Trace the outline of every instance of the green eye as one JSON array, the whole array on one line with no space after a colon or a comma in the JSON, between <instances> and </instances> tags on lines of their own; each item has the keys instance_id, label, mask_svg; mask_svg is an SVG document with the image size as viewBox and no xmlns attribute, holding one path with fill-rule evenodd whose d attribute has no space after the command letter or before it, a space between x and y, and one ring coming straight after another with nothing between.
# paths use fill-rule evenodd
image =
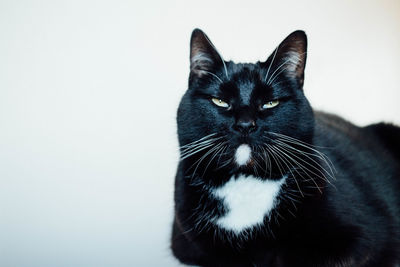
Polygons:
<instances>
[{"instance_id":1,"label":"green eye","mask_svg":"<svg viewBox=\"0 0 400 267\"><path fill-rule=\"evenodd\" d=\"M211 99L214 104L220 107L227 108L229 107L229 104L222 100L217 98L213 98Z\"/></svg>"},{"instance_id":2,"label":"green eye","mask_svg":"<svg viewBox=\"0 0 400 267\"><path fill-rule=\"evenodd\" d=\"M262 109L268 109L276 107L279 103L279 101L277 100L271 100L273 101L269 101L262 106Z\"/></svg>"}]
</instances>

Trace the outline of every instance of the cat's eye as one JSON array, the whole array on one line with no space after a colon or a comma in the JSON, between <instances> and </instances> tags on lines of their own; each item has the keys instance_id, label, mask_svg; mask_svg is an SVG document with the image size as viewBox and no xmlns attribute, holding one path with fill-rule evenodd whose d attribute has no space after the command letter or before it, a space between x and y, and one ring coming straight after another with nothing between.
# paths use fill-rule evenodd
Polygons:
<instances>
[{"instance_id":1,"label":"cat's eye","mask_svg":"<svg viewBox=\"0 0 400 267\"><path fill-rule=\"evenodd\" d=\"M214 104L220 107L227 108L229 107L229 104L226 102L220 99L217 98L213 98L211 99Z\"/></svg>"},{"instance_id":2,"label":"cat's eye","mask_svg":"<svg viewBox=\"0 0 400 267\"><path fill-rule=\"evenodd\" d=\"M263 105L262 106L261 108L264 109L270 109L275 107L279 104L279 100L271 100L273 101L269 101Z\"/></svg>"}]
</instances>

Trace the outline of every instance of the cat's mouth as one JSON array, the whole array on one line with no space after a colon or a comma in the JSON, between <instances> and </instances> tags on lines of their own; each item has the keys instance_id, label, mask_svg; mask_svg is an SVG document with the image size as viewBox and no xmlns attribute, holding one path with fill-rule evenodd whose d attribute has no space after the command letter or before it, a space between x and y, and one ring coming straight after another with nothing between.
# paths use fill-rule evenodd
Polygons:
<instances>
[{"instance_id":1,"label":"cat's mouth","mask_svg":"<svg viewBox=\"0 0 400 267\"><path fill-rule=\"evenodd\" d=\"M266 158L265 154L259 154L260 152L254 149L254 146L251 146L247 143L242 143L235 149L233 157L233 161L238 171L245 173L251 173L254 171L256 175L260 174L264 177L267 177L274 180L282 177L290 171L281 164L280 166L275 157L270 158Z\"/></svg>"}]
</instances>

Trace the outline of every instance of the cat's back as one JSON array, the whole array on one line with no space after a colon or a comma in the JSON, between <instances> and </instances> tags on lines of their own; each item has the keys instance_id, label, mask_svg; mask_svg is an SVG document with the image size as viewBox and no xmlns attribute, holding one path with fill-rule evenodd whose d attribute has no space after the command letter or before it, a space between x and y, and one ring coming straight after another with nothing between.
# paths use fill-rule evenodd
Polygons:
<instances>
[{"instance_id":1,"label":"cat's back","mask_svg":"<svg viewBox=\"0 0 400 267\"><path fill-rule=\"evenodd\" d=\"M314 143L331 161L335 168L334 177L331 181L333 186L328 186L324 194L329 212L343 224L353 228L353 234L358 238L368 240L368 248L365 253L372 258L382 257L379 262L392 262L386 259L396 258L400 249L400 177L399 140L393 137L400 136L400 128L392 125L382 124L377 124L364 127L359 127L337 116L320 112L315 112L315 130Z\"/></svg>"},{"instance_id":2,"label":"cat's back","mask_svg":"<svg viewBox=\"0 0 400 267\"><path fill-rule=\"evenodd\" d=\"M355 153L362 153L357 156L361 156L365 153L373 153L369 158L376 161L385 161L385 164L392 166L398 169L400 166L400 127L391 124L381 123L374 124L363 127L359 127L336 115L318 111L314 113L315 115L316 125L315 134L315 138L314 142L323 146L328 143L330 148L337 151L344 151L352 154ZM353 149L355 151L351 153Z\"/></svg>"},{"instance_id":3,"label":"cat's back","mask_svg":"<svg viewBox=\"0 0 400 267\"><path fill-rule=\"evenodd\" d=\"M319 112L315 112L316 127L315 131L314 144L328 156L335 168L335 179L331 182L337 187L330 190L338 202L348 203L361 201L369 206L376 205L377 207L376 211L380 213L382 207L387 207L396 223L398 229L400 225L400 140L395 136L400 137L400 128L392 125L382 123L371 125L364 127L359 127L335 115ZM358 195L361 199L357 199ZM377 201L370 201L373 199Z\"/></svg>"}]
</instances>

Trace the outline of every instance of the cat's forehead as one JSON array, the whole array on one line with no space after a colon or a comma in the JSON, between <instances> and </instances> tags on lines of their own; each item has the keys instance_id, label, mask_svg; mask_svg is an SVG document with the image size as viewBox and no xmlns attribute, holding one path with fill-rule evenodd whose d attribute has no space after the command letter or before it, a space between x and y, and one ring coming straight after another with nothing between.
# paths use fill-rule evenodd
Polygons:
<instances>
[{"instance_id":1,"label":"cat's forehead","mask_svg":"<svg viewBox=\"0 0 400 267\"><path fill-rule=\"evenodd\" d=\"M250 71L258 70L260 68L259 65L260 64L248 63L236 63L232 61L228 61L227 64L228 70L232 71L234 73Z\"/></svg>"},{"instance_id":2,"label":"cat's forehead","mask_svg":"<svg viewBox=\"0 0 400 267\"><path fill-rule=\"evenodd\" d=\"M251 96L255 87L255 82L249 79L245 79L236 85L237 86L238 94L240 98L241 103L245 105L249 105L250 103Z\"/></svg>"},{"instance_id":3,"label":"cat's forehead","mask_svg":"<svg viewBox=\"0 0 400 267\"><path fill-rule=\"evenodd\" d=\"M260 83L261 79L261 75L259 66L255 64L247 63L238 63L240 64L231 63L228 70L231 70L232 78L233 83L235 84L235 88L237 91L236 95L239 96L240 100L243 105L249 105L251 97L256 86L256 85Z\"/></svg>"}]
</instances>

